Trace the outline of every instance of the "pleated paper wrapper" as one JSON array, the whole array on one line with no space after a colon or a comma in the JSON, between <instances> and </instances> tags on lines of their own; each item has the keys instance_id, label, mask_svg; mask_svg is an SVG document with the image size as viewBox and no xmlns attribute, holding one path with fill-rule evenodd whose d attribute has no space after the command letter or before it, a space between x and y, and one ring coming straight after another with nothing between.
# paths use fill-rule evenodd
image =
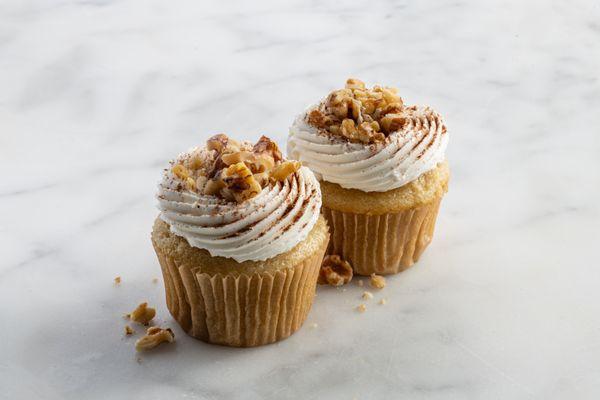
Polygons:
<instances>
[{"instance_id":1,"label":"pleated paper wrapper","mask_svg":"<svg viewBox=\"0 0 600 400\"><path fill-rule=\"evenodd\" d=\"M441 200L441 196L428 204L401 212L378 215L357 214L330 209L323 206L322 212L329 224L331 236L327 254L337 254L352 264L355 273L360 275L381 274L394 274L402 271L414 264L431 241Z\"/></svg>"},{"instance_id":2,"label":"pleated paper wrapper","mask_svg":"<svg viewBox=\"0 0 600 400\"><path fill-rule=\"evenodd\" d=\"M202 266L190 267L178 264L177 260L163 253L157 244L153 242L163 273L165 285L167 307L172 315L189 335L209 343L240 347L251 347L275 342L286 338L300 328L310 310L314 296L320 265L326 249L327 241L323 243L322 248L294 267L275 271L267 271L236 276L218 274L210 275L202 271Z\"/></svg>"}]
</instances>

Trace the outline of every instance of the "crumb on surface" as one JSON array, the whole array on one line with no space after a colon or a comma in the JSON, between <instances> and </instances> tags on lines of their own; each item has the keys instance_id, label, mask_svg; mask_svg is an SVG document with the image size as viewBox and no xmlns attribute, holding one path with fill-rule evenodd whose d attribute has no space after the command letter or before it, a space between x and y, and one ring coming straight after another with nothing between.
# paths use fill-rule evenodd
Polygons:
<instances>
[{"instance_id":1,"label":"crumb on surface","mask_svg":"<svg viewBox=\"0 0 600 400\"><path fill-rule=\"evenodd\" d=\"M316 329L318 326L318 324L316 323L312 323L308 326L312 329Z\"/></svg>"},{"instance_id":2,"label":"crumb on surface","mask_svg":"<svg viewBox=\"0 0 600 400\"><path fill-rule=\"evenodd\" d=\"M375 288L380 289L384 288L386 284L386 281L384 277L373 273L370 278L370 285Z\"/></svg>"},{"instance_id":3,"label":"crumb on surface","mask_svg":"<svg viewBox=\"0 0 600 400\"><path fill-rule=\"evenodd\" d=\"M135 333L135 332L129 325L125 325L124 330L125 330L125 334L127 335L131 335Z\"/></svg>"},{"instance_id":4,"label":"crumb on surface","mask_svg":"<svg viewBox=\"0 0 600 400\"><path fill-rule=\"evenodd\" d=\"M372 299L373 298L373 294L367 291L364 291L361 297L366 300Z\"/></svg>"},{"instance_id":5,"label":"crumb on surface","mask_svg":"<svg viewBox=\"0 0 600 400\"><path fill-rule=\"evenodd\" d=\"M358 312L363 313L365 312L367 308L365 304L361 304L357 306L356 309Z\"/></svg>"},{"instance_id":6,"label":"crumb on surface","mask_svg":"<svg viewBox=\"0 0 600 400\"><path fill-rule=\"evenodd\" d=\"M387 303L387 299L386 298L382 298L378 303L378 304L383 305L385 305Z\"/></svg>"},{"instance_id":7,"label":"crumb on surface","mask_svg":"<svg viewBox=\"0 0 600 400\"><path fill-rule=\"evenodd\" d=\"M158 278L154 278L151 280L153 281L151 282L155 284L158 283L159 279L158 281Z\"/></svg>"},{"instance_id":8,"label":"crumb on surface","mask_svg":"<svg viewBox=\"0 0 600 400\"><path fill-rule=\"evenodd\" d=\"M174 340L174 334L170 328L162 329L164 328L156 327L149 327L146 333L147 334L142 337L135 343L135 347L137 351L143 351L150 350L158 346L163 343L172 343Z\"/></svg>"},{"instance_id":9,"label":"crumb on surface","mask_svg":"<svg viewBox=\"0 0 600 400\"><path fill-rule=\"evenodd\" d=\"M352 280L353 274L352 266L338 255L326 255L323 259L318 279L318 284L327 284L331 286L341 286L348 283Z\"/></svg>"},{"instance_id":10,"label":"crumb on surface","mask_svg":"<svg viewBox=\"0 0 600 400\"><path fill-rule=\"evenodd\" d=\"M144 325L148 325L151 320L153 319L156 314L156 310L154 308L148 307L148 303L145 302L138 305L136 309L129 314L125 316L133 321Z\"/></svg>"},{"instance_id":11,"label":"crumb on surface","mask_svg":"<svg viewBox=\"0 0 600 400\"><path fill-rule=\"evenodd\" d=\"M121 278L122 277L118 276L114 278L114 281L115 285L118 285L116 286L120 285L121 281Z\"/></svg>"},{"instance_id":12,"label":"crumb on surface","mask_svg":"<svg viewBox=\"0 0 600 400\"><path fill-rule=\"evenodd\" d=\"M364 283L363 284L363 280L359 280L358 279L357 284L359 287L363 287Z\"/></svg>"}]
</instances>

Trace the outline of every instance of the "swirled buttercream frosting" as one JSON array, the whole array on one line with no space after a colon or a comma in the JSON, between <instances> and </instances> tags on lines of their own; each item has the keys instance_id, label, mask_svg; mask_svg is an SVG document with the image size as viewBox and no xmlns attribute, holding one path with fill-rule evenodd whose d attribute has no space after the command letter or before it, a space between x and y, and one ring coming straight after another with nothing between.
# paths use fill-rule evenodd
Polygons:
<instances>
[{"instance_id":1,"label":"swirled buttercream frosting","mask_svg":"<svg viewBox=\"0 0 600 400\"><path fill-rule=\"evenodd\" d=\"M377 87L367 90L362 82L350 79L343 90L334 91L319 104L310 107L296 119L290 129L287 146L289 156L300 161L314 172L318 179L338 184L343 188L356 189L367 192L381 192L398 188L416 179L422 174L434 168L445 159L448 136L444 122L440 115L429 107L405 106L395 89Z\"/></svg>"},{"instance_id":2,"label":"swirled buttercream frosting","mask_svg":"<svg viewBox=\"0 0 600 400\"><path fill-rule=\"evenodd\" d=\"M190 246L207 250L213 256L229 257L239 262L265 260L290 250L307 237L318 220L321 204L321 195L318 183L312 171L296 162L283 160L275 143L264 137L255 145L234 142L222 134L209 139L206 147L193 149L178 156L164 172L158 187L158 207L161 211L160 218L168 224L173 233L186 239Z\"/></svg>"}]
</instances>

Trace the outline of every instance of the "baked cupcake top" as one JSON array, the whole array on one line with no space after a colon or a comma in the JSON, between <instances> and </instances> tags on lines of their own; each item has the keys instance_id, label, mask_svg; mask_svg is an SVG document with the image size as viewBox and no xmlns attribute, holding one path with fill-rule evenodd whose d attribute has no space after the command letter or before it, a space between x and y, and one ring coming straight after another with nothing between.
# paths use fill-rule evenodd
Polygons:
<instances>
[{"instance_id":1,"label":"baked cupcake top","mask_svg":"<svg viewBox=\"0 0 600 400\"><path fill-rule=\"evenodd\" d=\"M395 88L374 86L370 89L357 79L348 79L344 89L335 90L319 103L308 108L306 112L297 117L290 129L288 140L288 153L290 157L299 160L313 171L318 179L338 184L344 188L361 190L367 192L382 192L398 188L414 180L444 160L448 136L442 117L429 107L405 105Z\"/></svg>"},{"instance_id":2,"label":"baked cupcake top","mask_svg":"<svg viewBox=\"0 0 600 400\"><path fill-rule=\"evenodd\" d=\"M268 259L291 249L306 238L318 219L321 205L321 196L319 185L311 171L296 161L284 160L276 143L264 136L254 145L248 142L238 142L220 133L210 138L204 147L192 149L179 155L164 172L158 190L158 207L161 211L160 218L168 224L173 233L186 239L191 246L207 250L213 256L229 257L239 262L250 260L259 261Z\"/></svg>"}]
</instances>

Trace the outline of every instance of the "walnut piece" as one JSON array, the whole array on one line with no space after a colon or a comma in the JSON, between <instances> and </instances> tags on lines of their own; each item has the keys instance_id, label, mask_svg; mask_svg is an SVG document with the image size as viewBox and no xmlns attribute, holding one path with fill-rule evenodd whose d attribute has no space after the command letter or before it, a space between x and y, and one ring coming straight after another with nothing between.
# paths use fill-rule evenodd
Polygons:
<instances>
[{"instance_id":1,"label":"walnut piece","mask_svg":"<svg viewBox=\"0 0 600 400\"><path fill-rule=\"evenodd\" d=\"M364 313L365 312L367 308L366 305L362 304L360 304L360 305L356 307L356 310L361 313Z\"/></svg>"},{"instance_id":2,"label":"walnut piece","mask_svg":"<svg viewBox=\"0 0 600 400\"><path fill-rule=\"evenodd\" d=\"M116 286L117 284L117 286L121 284L121 278L122 277L118 276L114 278L114 282Z\"/></svg>"},{"instance_id":3,"label":"walnut piece","mask_svg":"<svg viewBox=\"0 0 600 400\"><path fill-rule=\"evenodd\" d=\"M135 332L129 325L125 325L124 330L126 335L131 335L135 333Z\"/></svg>"},{"instance_id":4,"label":"walnut piece","mask_svg":"<svg viewBox=\"0 0 600 400\"><path fill-rule=\"evenodd\" d=\"M333 286L341 286L351 281L353 276L353 271L351 265L346 261L341 259L340 255L326 255L323 259L319 275L318 282L320 284L327 284Z\"/></svg>"},{"instance_id":5,"label":"walnut piece","mask_svg":"<svg viewBox=\"0 0 600 400\"><path fill-rule=\"evenodd\" d=\"M301 163L297 161L285 161L275 166L271 171L270 176L277 181L281 182L287 179L287 177L294 173L298 171L301 166Z\"/></svg>"},{"instance_id":6,"label":"walnut piece","mask_svg":"<svg viewBox=\"0 0 600 400\"><path fill-rule=\"evenodd\" d=\"M253 152L256 154L265 154L269 155L273 158L275 162L282 161L282 154L279 149L277 144L267 137L263 135L259 140L253 147Z\"/></svg>"},{"instance_id":7,"label":"walnut piece","mask_svg":"<svg viewBox=\"0 0 600 400\"><path fill-rule=\"evenodd\" d=\"M228 167L222 174L222 179L225 184L226 191L224 192L226 196L230 196L238 202L241 202L258 194L262 189L260 185L255 179L250 169L243 162L239 162Z\"/></svg>"},{"instance_id":8,"label":"walnut piece","mask_svg":"<svg viewBox=\"0 0 600 400\"><path fill-rule=\"evenodd\" d=\"M364 291L361 297L366 300L369 300L373 298L373 294L367 291Z\"/></svg>"},{"instance_id":9,"label":"walnut piece","mask_svg":"<svg viewBox=\"0 0 600 400\"><path fill-rule=\"evenodd\" d=\"M215 150L218 152L222 152L226 147L228 143L229 139L227 135L223 134L217 134L208 139L206 143L206 148L209 150Z\"/></svg>"},{"instance_id":10,"label":"walnut piece","mask_svg":"<svg viewBox=\"0 0 600 400\"><path fill-rule=\"evenodd\" d=\"M177 164L173 166L171 170L173 174L177 176L178 178L182 180L186 180L190 175L190 174L186 167L181 164Z\"/></svg>"},{"instance_id":11,"label":"walnut piece","mask_svg":"<svg viewBox=\"0 0 600 400\"><path fill-rule=\"evenodd\" d=\"M133 321L139 323L143 325L148 325L151 320L153 319L156 314L156 310L148 306L147 302L145 302L138 305L138 306L134 311L126 316Z\"/></svg>"},{"instance_id":12,"label":"walnut piece","mask_svg":"<svg viewBox=\"0 0 600 400\"><path fill-rule=\"evenodd\" d=\"M384 288L386 284L385 278L383 276L377 275L373 273L370 278L370 285L375 288L380 289Z\"/></svg>"},{"instance_id":13,"label":"walnut piece","mask_svg":"<svg viewBox=\"0 0 600 400\"><path fill-rule=\"evenodd\" d=\"M370 144L385 141L387 135L403 127L407 119L401 115L404 110L403 101L398 95L395 88L375 86L371 89L366 88L364 82L350 77L346 83L345 88L331 92L324 102L309 112L306 118L308 123L333 135L342 137L351 142Z\"/></svg>"},{"instance_id":14,"label":"walnut piece","mask_svg":"<svg viewBox=\"0 0 600 400\"><path fill-rule=\"evenodd\" d=\"M174 334L170 328L165 329L158 327L150 327L147 331L145 336L141 337L135 344L136 351L145 351L150 350L156 347L162 343L170 343L174 341Z\"/></svg>"}]
</instances>

